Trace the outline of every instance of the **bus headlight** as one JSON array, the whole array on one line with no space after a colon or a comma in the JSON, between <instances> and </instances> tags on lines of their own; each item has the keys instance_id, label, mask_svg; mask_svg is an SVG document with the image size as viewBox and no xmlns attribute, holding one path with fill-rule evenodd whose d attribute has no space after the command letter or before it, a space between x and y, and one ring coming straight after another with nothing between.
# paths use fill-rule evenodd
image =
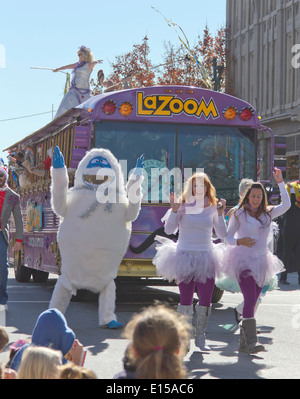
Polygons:
<instances>
[{"instance_id":1,"label":"bus headlight","mask_svg":"<svg viewBox=\"0 0 300 399\"><path fill-rule=\"evenodd\" d=\"M245 121L249 121L253 115L254 114L254 110L250 107L246 107L244 108L240 111L240 112L239 116L241 120Z\"/></svg>"},{"instance_id":2,"label":"bus headlight","mask_svg":"<svg viewBox=\"0 0 300 399\"><path fill-rule=\"evenodd\" d=\"M124 116L128 116L132 113L133 107L131 103L129 102L123 102L119 108L119 110L120 114Z\"/></svg>"},{"instance_id":3,"label":"bus headlight","mask_svg":"<svg viewBox=\"0 0 300 399\"><path fill-rule=\"evenodd\" d=\"M226 107L223 111L224 118L227 120L232 120L236 118L238 111L238 109L237 108L233 106Z\"/></svg>"},{"instance_id":4,"label":"bus headlight","mask_svg":"<svg viewBox=\"0 0 300 399\"><path fill-rule=\"evenodd\" d=\"M109 100L105 102L102 108L103 113L107 115L112 115L114 113L116 109L116 105L114 101L110 100Z\"/></svg>"}]
</instances>

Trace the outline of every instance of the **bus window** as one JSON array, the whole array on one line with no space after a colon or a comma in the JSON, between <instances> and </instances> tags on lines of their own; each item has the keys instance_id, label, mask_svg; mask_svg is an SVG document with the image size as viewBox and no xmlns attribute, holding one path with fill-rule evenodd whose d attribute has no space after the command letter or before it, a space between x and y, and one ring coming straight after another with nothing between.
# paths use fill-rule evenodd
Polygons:
<instances>
[{"instance_id":1,"label":"bus window","mask_svg":"<svg viewBox=\"0 0 300 399\"><path fill-rule=\"evenodd\" d=\"M255 130L221 126L202 126L178 125L178 142L177 155L182 171L186 168L193 168L193 172L198 168L203 168L212 181L217 191L217 195L226 199L229 206L234 205L238 202L239 198L238 188L240 180L247 177L256 180L255 132Z\"/></svg>"},{"instance_id":2,"label":"bus window","mask_svg":"<svg viewBox=\"0 0 300 399\"><path fill-rule=\"evenodd\" d=\"M167 124L131 123L125 123L106 121L104 122L95 122L95 147L109 148L119 161L126 161L126 171L123 166L123 172L126 179L131 169L135 167L137 158L144 153L144 168L147 174L147 179L145 179L143 186L143 202L168 202L169 189L168 185L164 184L162 178L157 176L159 171L170 170L175 167L175 161L174 157L175 151L175 130L173 125Z\"/></svg>"}]
</instances>

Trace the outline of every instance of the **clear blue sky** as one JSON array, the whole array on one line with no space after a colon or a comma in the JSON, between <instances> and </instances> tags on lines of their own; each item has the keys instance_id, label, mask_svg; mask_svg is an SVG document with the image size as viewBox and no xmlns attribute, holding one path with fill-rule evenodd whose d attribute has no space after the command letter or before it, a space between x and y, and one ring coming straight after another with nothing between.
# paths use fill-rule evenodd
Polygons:
<instances>
[{"instance_id":1,"label":"clear blue sky","mask_svg":"<svg viewBox=\"0 0 300 399\"><path fill-rule=\"evenodd\" d=\"M95 0L84 1L56 0L45 2L38 0L17 1L13 2L2 2L0 18L0 154L6 162L6 154L2 150L49 123L52 118L52 107L56 110L62 98L65 80L65 74L48 71L29 69L33 66L54 68L78 61L77 53L78 47L82 44L91 48L96 59L103 59L102 67L96 66L91 77L95 78L100 67L107 76L112 72L111 65L116 56L132 50L133 44L140 44L145 35L148 35L151 54L150 59L154 65L161 63L164 51L163 42L170 42L176 45L180 43L174 29L168 26L162 16L153 10L151 6L155 7L166 17L179 25L185 33L191 45L196 43L198 35L202 36L206 23L212 34L225 25L226 15L226 0L191 0L187 1L171 0L132 0L128 1L118 0L111 1ZM44 112L50 112L44 115L1 122L5 119L11 119Z\"/></svg>"}]
</instances>

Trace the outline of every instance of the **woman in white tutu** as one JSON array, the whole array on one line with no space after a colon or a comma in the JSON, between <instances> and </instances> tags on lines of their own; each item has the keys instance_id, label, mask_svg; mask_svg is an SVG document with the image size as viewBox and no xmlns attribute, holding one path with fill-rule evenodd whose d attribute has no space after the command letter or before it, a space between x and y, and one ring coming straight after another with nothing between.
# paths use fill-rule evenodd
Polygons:
<instances>
[{"instance_id":1,"label":"woman in white tutu","mask_svg":"<svg viewBox=\"0 0 300 399\"><path fill-rule=\"evenodd\" d=\"M267 198L264 188L261 183L253 183L246 193L238 208L231 217L229 222L227 235L224 241L229 245L224 253L224 273L232 281L237 280L244 298L244 302L240 334L240 341L239 352L255 353L264 350L263 345L257 345L256 322L254 315L256 303L264 285L270 284L275 275L282 272L284 268L283 264L276 256L272 254L268 247L268 238L272 224L272 220L286 212L290 206L290 200L285 187L280 169L275 168L273 175L279 187L282 201L280 205L273 207L268 207Z\"/></svg>"},{"instance_id":2,"label":"woman in white tutu","mask_svg":"<svg viewBox=\"0 0 300 399\"><path fill-rule=\"evenodd\" d=\"M162 243L156 247L157 251L153 261L159 275L170 281L175 280L179 287L180 295L180 303L177 311L193 318L193 298L196 285L199 301L195 308L195 317L196 335L195 344L202 350L210 350L205 341L205 333L211 312L211 300L215 283L215 277L219 275L220 265L220 257L218 246L213 243L212 236L213 227L219 238L224 238L226 234L226 228L223 215L226 203L225 199L220 200L220 207L217 208L216 190L205 173L197 173L187 180L185 190L178 202L174 194L169 195L171 207L162 220L165 224L164 228L167 235L175 234L179 229L179 237L177 243L169 239L158 236L155 238Z\"/></svg>"}]
</instances>

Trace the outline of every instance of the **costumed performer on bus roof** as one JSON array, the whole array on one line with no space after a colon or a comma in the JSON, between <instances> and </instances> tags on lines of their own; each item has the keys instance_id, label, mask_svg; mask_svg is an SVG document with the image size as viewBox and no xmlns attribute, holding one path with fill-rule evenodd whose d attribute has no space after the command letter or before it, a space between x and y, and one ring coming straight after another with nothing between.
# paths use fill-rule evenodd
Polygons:
<instances>
[{"instance_id":1,"label":"costumed performer on bus roof","mask_svg":"<svg viewBox=\"0 0 300 399\"><path fill-rule=\"evenodd\" d=\"M54 212L62 218L57 236L62 262L61 274L58 279L51 299L49 307L59 309L63 314L66 310L72 296L79 289L86 289L99 294L99 323L100 327L118 328L123 326L117 320L115 313L115 292L116 288L114 280L117 276L119 266L127 249L131 233L132 222L138 217L141 205L141 186L143 179L143 156L138 158L136 167L130 176L126 188L120 164L109 150L97 148L87 152L79 164L75 174L74 187L68 189L69 179L63 156L57 146L53 154L53 166L51 170L52 183L51 188L51 201Z\"/></svg>"},{"instance_id":2,"label":"costumed performer on bus roof","mask_svg":"<svg viewBox=\"0 0 300 399\"><path fill-rule=\"evenodd\" d=\"M79 62L67 65L54 69L53 72L56 72L67 69L73 69L72 73L71 86L68 92L64 97L56 113L55 118L56 118L64 113L68 110L79 105L87 100L91 97L89 79L95 65L102 62L102 60L94 61L94 57L90 49L82 45L77 52L79 58Z\"/></svg>"}]
</instances>

